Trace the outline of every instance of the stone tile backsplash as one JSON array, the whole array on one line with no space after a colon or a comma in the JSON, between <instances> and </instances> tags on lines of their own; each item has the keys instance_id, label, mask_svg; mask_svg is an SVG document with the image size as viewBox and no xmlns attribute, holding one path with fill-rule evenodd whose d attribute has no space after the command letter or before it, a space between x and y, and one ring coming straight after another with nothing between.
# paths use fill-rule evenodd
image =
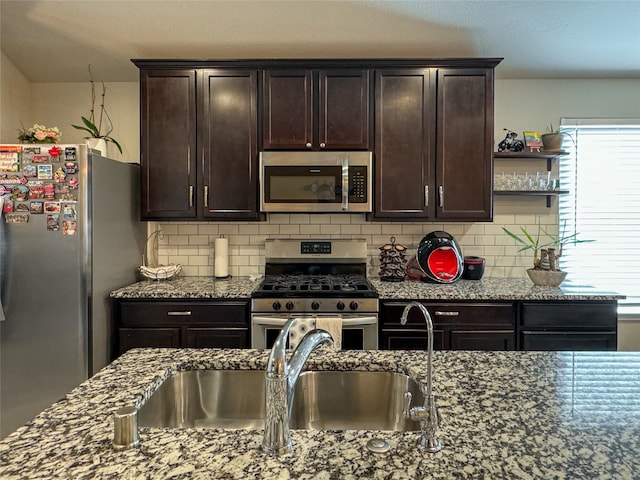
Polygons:
<instances>
[{"instance_id":1,"label":"stone tile backsplash","mask_svg":"<svg viewBox=\"0 0 640 480\"><path fill-rule=\"evenodd\" d=\"M391 236L409 249L407 259L414 255L420 240L428 233L435 230L444 230L456 238L464 254L484 257L486 261L485 275L493 277L526 277L525 267L532 263L532 252L519 252L519 247L503 232L502 226L518 233L521 225L531 231L537 231L538 222L549 232L557 232L557 214L553 210L546 214L520 213L494 214L494 223L421 223L367 222L364 214L269 214L266 222L157 222L149 225L149 232L160 228L164 235L158 245L158 260L159 264L178 263L183 265L182 275L195 276L214 276L214 239L222 234L229 239L229 273L233 276L250 276L264 273L264 241L268 238L365 238L368 246L368 275L373 278L379 274L379 247L389 242Z\"/></svg>"}]
</instances>

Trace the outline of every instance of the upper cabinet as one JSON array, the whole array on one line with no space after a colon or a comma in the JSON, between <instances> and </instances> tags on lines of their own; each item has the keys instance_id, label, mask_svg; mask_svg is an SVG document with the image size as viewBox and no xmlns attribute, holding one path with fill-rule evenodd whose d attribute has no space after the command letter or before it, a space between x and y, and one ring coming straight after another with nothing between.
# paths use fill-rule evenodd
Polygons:
<instances>
[{"instance_id":1,"label":"upper cabinet","mask_svg":"<svg viewBox=\"0 0 640 480\"><path fill-rule=\"evenodd\" d=\"M380 69L376 72L375 91L375 192L374 219L386 220L492 221L493 68L457 68L421 68Z\"/></svg>"},{"instance_id":2,"label":"upper cabinet","mask_svg":"<svg viewBox=\"0 0 640 480\"><path fill-rule=\"evenodd\" d=\"M186 69L184 70L141 70L140 75L141 141L141 216L143 220L168 218L185 219L196 218L195 192L196 184L196 69Z\"/></svg>"},{"instance_id":3,"label":"upper cabinet","mask_svg":"<svg viewBox=\"0 0 640 480\"><path fill-rule=\"evenodd\" d=\"M139 65L141 96L141 203L143 220L206 220L257 219L258 159L258 119L257 98L258 71L246 69L160 69Z\"/></svg>"},{"instance_id":4,"label":"upper cabinet","mask_svg":"<svg viewBox=\"0 0 640 480\"><path fill-rule=\"evenodd\" d=\"M257 219L258 161L257 132L257 80L258 72L254 70L231 70L215 69L202 71L202 90L200 96L202 103L199 119L199 153L201 157L201 174L198 186L203 198L202 217L209 219Z\"/></svg>"},{"instance_id":5,"label":"upper cabinet","mask_svg":"<svg viewBox=\"0 0 640 480\"><path fill-rule=\"evenodd\" d=\"M141 203L143 220L259 220L259 150L297 150L301 151L346 150L374 151L374 208L368 219L387 221L492 221L494 69L501 58L465 59L181 60L133 60L140 69L141 107Z\"/></svg>"},{"instance_id":6,"label":"upper cabinet","mask_svg":"<svg viewBox=\"0 0 640 480\"><path fill-rule=\"evenodd\" d=\"M368 69L328 69L326 70L267 70L263 72L262 100L263 104L263 149L269 150L369 150L370 124L370 78Z\"/></svg>"}]
</instances>

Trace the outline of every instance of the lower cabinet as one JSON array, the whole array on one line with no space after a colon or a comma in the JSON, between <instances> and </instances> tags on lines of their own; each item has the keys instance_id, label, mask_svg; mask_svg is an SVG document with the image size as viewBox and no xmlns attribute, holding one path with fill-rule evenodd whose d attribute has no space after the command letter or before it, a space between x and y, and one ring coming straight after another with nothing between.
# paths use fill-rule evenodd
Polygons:
<instances>
[{"instance_id":1,"label":"lower cabinet","mask_svg":"<svg viewBox=\"0 0 640 480\"><path fill-rule=\"evenodd\" d=\"M521 350L602 350L615 351L617 347L617 301L600 301L544 302L524 302L520 303L519 328L519 346Z\"/></svg>"},{"instance_id":2,"label":"lower cabinet","mask_svg":"<svg viewBox=\"0 0 640 480\"><path fill-rule=\"evenodd\" d=\"M434 349L445 350L515 350L516 346L516 306L514 302L494 303L444 303L422 302L429 312L433 323ZM401 325L400 317L409 300L404 301L382 301L380 307L379 327L380 349L391 350L395 349L422 350L427 349L427 329L425 321L417 308L411 309L406 325Z\"/></svg>"},{"instance_id":3,"label":"lower cabinet","mask_svg":"<svg viewBox=\"0 0 640 480\"><path fill-rule=\"evenodd\" d=\"M116 302L115 314L116 336L113 347L113 358L132 348L145 347L226 348L250 348L249 313L249 299L235 299L231 300L184 301L164 301L120 300Z\"/></svg>"}]
</instances>

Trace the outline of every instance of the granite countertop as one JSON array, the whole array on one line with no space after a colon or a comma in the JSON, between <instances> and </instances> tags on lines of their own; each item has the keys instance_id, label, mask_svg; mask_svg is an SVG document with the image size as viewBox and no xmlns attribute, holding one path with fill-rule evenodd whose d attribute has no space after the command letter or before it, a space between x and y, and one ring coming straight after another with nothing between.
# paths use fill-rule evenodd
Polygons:
<instances>
[{"instance_id":1,"label":"granite countertop","mask_svg":"<svg viewBox=\"0 0 640 480\"><path fill-rule=\"evenodd\" d=\"M174 279L166 281L158 281L144 280L111 292L110 297L118 299L180 299L184 298L199 299L249 298L254 290L259 286L262 278L244 277L231 277L227 279L216 279L212 277L199 277L179 276Z\"/></svg>"},{"instance_id":2,"label":"granite countertop","mask_svg":"<svg viewBox=\"0 0 640 480\"><path fill-rule=\"evenodd\" d=\"M140 448L117 453L111 448L114 410L125 405L140 405L167 376L178 370L213 368L224 369L264 369L268 351L240 350L139 349L128 352L25 425L0 442L0 478L5 479L214 479L445 479L637 479L640 471L640 354L613 352L471 352L439 351L434 353L434 388L441 419L438 435L444 448L436 454L421 454L416 447L418 432L342 431L292 431L294 452L278 457L268 457L260 450L263 430L140 428ZM336 352L325 349L315 352L308 361L308 369L336 369L392 370L406 373L425 384L425 352L382 351ZM392 447L387 453L371 453L364 447L370 438L385 438Z\"/></svg>"},{"instance_id":3,"label":"granite countertop","mask_svg":"<svg viewBox=\"0 0 640 480\"><path fill-rule=\"evenodd\" d=\"M497 278L486 277L479 281L467 280L460 280L452 284L436 284L413 280L406 280L402 282L385 282L376 278L370 279L381 300L392 299L443 300L451 301L462 300L509 300L618 300L626 297L612 292L603 292L589 286L573 285L567 282L556 288L535 286L529 279ZM111 292L111 297L117 299L203 299L250 298L252 293L260 284L262 277L234 277L222 280L206 277L178 277L169 281L141 281Z\"/></svg>"}]
</instances>

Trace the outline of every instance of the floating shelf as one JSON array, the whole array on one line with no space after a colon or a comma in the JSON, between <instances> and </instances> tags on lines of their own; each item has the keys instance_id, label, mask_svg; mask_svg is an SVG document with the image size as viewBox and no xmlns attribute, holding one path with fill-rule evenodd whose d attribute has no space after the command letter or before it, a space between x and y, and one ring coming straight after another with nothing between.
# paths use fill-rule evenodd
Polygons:
<instances>
[{"instance_id":1,"label":"floating shelf","mask_svg":"<svg viewBox=\"0 0 640 480\"><path fill-rule=\"evenodd\" d=\"M569 193L568 190L527 190L523 191L519 190L494 190L494 195L499 195L504 196L508 195L513 196L546 196L546 206L550 209L552 202L553 198L557 197L557 196Z\"/></svg>"}]
</instances>

